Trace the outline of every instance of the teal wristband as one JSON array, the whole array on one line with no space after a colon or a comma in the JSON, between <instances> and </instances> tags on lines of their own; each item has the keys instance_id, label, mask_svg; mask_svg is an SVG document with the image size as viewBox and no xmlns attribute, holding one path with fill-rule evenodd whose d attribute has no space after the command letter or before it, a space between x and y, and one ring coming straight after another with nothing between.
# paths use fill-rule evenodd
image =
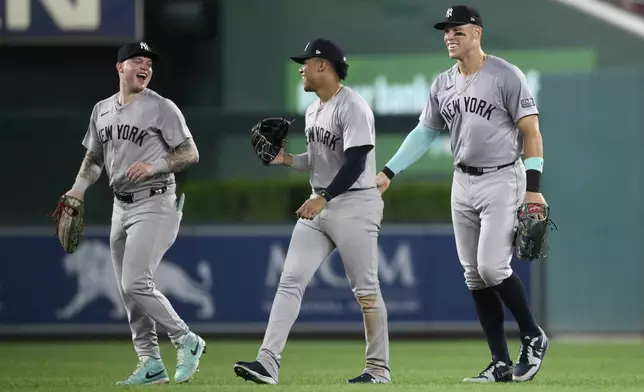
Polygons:
<instances>
[{"instance_id":1,"label":"teal wristband","mask_svg":"<svg viewBox=\"0 0 644 392\"><path fill-rule=\"evenodd\" d=\"M526 170L535 170L541 173L543 172L543 168L544 162L543 158L539 157L531 157L526 159L525 159L524 163Z\"/></svg>"}]
</instances>

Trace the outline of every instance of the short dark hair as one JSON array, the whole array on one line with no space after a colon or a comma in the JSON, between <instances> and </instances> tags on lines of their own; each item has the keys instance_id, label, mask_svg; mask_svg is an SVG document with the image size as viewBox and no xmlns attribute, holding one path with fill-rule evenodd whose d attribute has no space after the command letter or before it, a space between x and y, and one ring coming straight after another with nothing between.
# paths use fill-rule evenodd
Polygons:
<instances>
[{"instance_id":1,"label":"short dark hair","mask_svg":"<svg viewBox=\"0 0 644 392\"><path fill-rule=\"evenodd\" d=\"M348 70L349 66L347 63L335 62L331 62L332 66L335 71L338 75L340 80L345 80L348 75Z\"/></svg>"}]
</instances>

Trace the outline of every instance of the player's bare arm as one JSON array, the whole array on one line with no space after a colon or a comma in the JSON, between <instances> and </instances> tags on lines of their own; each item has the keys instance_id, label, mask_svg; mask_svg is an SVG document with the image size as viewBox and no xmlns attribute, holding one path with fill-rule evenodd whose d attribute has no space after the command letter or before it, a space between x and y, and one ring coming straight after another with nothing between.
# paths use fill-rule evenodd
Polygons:
<instances>
[{"instance_id":1,"label":"player's bare arm","mask_svg":"<svg viewBox=\"0 0 644 392\"><path fill-rule=\"evenodd\" d=\"M524 152L525 158L534 157L543 158L543 143L541 133L539 127L538 115L530 115L520 119L517 124L524 137Z\"/></svg>"},{"instance_id":2,"label":"player's bare arm","mask_svg":"<svg viewBox=\"0 0 644 392\"><path fill-rule=\"evenodd\" d=\"M85 180L89 186L93 185L99 178L102 172L104 165L104 161L103 154L88 150L82 162L81 167L78 173L77 178L77 182L79 178L80 179Z\"/></svg>"},{"instance_id":3,"label":"player's bare arm","mask_svg":"<svg viewBox=\"0 0 644 392\"><path fill-rule=\"evenodd\" d=\"M174 173L182 171L193 164L198 163L199 159L199 153L193 138L189 138L175 148L171 150L169 155L166 160L168 164L168 171Z\"/></svg>"},{"instance_id":4,"label":"player's bare arm","mask_svg":"<svg viewBox=\"0 0 644 392\"><path fill-rule=\"evenodd\" d=\"M82 162L74 184L71 190L65 194L83 200L86 189L93 184L99 179L104 166L104 159L102 153L88 150Z\"/></svg>"},{"instance_id":5,"label":"player's bare arm","mask_svg":"<svg viewBox=\"0 0 644 392\"><path fill-rule=\"evenodd\" d=\"M152 163L135 162L126 170L126 174L129 179L134 182L140 181L148 178L158 173L165 173L170 172L175 173L183 170L199 161L199 153L193 138L187 138L186 140L171 150L168 156Z\"/></svg>"},{"instance_id":6,"label":"player's bare arm","mask_svg":"<svg viewBox=\"0 0 644 392\"><path fill-rule=\"evenodd\" d=\"M524 159L526 163L527 175L527 189L525 198L525 202L545 203L545 200L540 191L540 183L541 167L543 164L543 145L542 136L539 127L538 115L530 115L524 117L519 120L517 126L523 135L524 145ZM532 167L533 163L540 167Z\"/></svg>"}]
</instances>

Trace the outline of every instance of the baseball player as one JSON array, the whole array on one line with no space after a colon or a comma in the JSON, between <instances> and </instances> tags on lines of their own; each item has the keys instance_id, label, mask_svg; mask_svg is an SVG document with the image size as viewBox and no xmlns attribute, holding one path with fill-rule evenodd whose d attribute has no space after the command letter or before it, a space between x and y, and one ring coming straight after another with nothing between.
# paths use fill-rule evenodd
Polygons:
<instances>
[{"instance_id":1,"label":"baseball player","mask_svg":"<svg viewBox=\"0 0 644 392\"><path fill-rule=\"evenodd\" d=\"M162 57L143 42L125 44L119 49L116 67L120 86L119 92L95 104L83 143L87 151L73 187L67 194L82 200L86 189L96 182L104 167L114 194L110 241L113 265L123 302L126 309L136 353L139 357L139 364L131 375L117 384L146 384L167 383L169 379L167 370L161 359L156 330L157 324L163 327L177 350L176 382L186 382L197 372L200 357L205 350L205 341L192 332L176 312L165 296L155 288L154 274L163 256L176 239L181 221L183 196L178 201L174 174L197 162L199 157L198 151L181 111L172 101L147 88L153 73L153 67Z\"/></svg>"},{"instance_id":2,"label":"baseball player","mask_svg":"<svg viewBox=\"0 0 644 392\"><path fill-rule=\"evenodd\" d=\"M427 150L434 137L445 128L449 131L455 166L451 195L451 210L458 257L464 269L465 282L470 291L492 355L492 363L476 376L463 380L469 382L528 381L534 378L541 366L550 342L543 330L535 323L522 281L509 265L513 255L513 233L517 210L523 202L546 202L540 192L540 178L543 167L543 149L535 101L523 73L515 66L500 58L485 53L481 48L482 18L477 10L469 6L457 5L448 9L445 20L434 25L436 29L444 31L444 39L450 58L457 60L456 64L436 77L431 86L428 100L415 129L410 132L396 153L377 176L378 187L384 193L392 178L418 160ZM511 312L519 325L521 337L520 353L515 367L510 358L504 332L504 303ZM520 159L523 150L525 163Z\"/></svg>"},{"instance_id":3,"label":"baseball player","mask_svg":"<svg viewBox=\"0 0 644 392\"><path fill-rule=\"evenodd\" d=\"M389 383L390 379L387 313L379 285L378 274L378 249L377 240L383 213L383 200L376 186L374 114L366 101L354 91L340 83L347 77L348 65L342 50L333 42L323 39L317 39L305 45L304 54L290 59L302 65L299 70L305 91L314 91L319 98L308 107L305 114L305 132L307 151L296 156L282 152L271 162L275 165L285 165L297 170L309 173L312 195L296 212L299 218L293 232L262 345L255 362L237 362L234 366L235 373L244 379L265 384L277 384L281 358L290 331L298 315L305 288L319 267L336 247L339 251L350 285L363 313L366 342L366 367L360 375L347 381L351 383Z\"/></svg>"}]
</instances>

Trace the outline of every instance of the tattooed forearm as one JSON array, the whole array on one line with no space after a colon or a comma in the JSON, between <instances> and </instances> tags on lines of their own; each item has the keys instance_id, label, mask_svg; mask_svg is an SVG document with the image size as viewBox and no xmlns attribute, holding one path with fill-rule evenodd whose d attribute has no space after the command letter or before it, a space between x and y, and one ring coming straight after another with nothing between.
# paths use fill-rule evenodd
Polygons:
<instances>
[{"instance_id":1,"label":"tattooed forearm","mask_svg":"<svg viewBox=\"0 0 644 392\"><path fill-rule=\"evenodd\" d=\"M169 152L169 156L166 158L170 172L178 172L183 170L193 164L199 162L199 155L198 150L192 138L189 138Z\"/></svg>"},{"instance_id":2,"label":"tattooed forearm","mask_svg":"<svg viewBox=\"0 0 644 392\"><path fill-rule=\"evenodd\" d=\"M104 163L102 153L98 153L88 150L83 160L75 182L72 188L77 191L84 192L90 186L96 182L99 178L103 169Z\"/></svg>"},{"instance_id":3,"label":"tattooed forearm","mask_svg":"<svg viewBox=\"0 0 644 392\"><path fill-rule=\"evenodd\" d=\"M86 180L90 185L96 182L99 178L103 169L104 162L103 158L102 153L97 153L92 151L88 151L85 156L80 169L77 177Z\"/></svg>"}]
</instances>

